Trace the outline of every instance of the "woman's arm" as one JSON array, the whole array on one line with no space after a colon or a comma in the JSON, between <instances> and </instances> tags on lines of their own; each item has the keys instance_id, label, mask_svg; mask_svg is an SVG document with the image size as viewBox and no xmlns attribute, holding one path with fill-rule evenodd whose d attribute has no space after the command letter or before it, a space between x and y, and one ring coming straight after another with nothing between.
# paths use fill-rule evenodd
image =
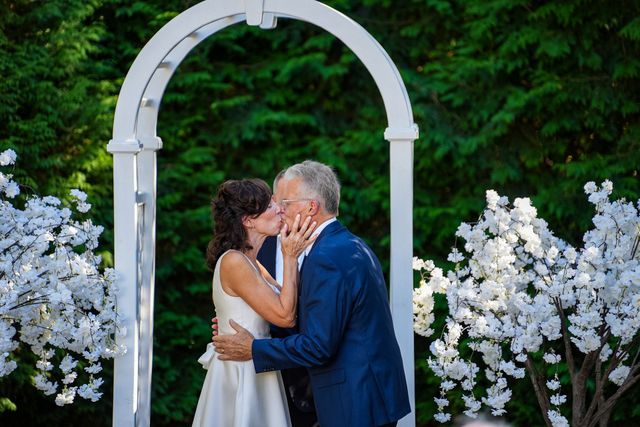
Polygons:
<instances>
[{"instance_id":1,"label":"woman's arm","mask_svg":"<svg viewBox=\"0 0 640 427\"><path fill-rule=\"evenodd\" d=\"M281 235L281 240L283 251L283 282L279 296L271 289L264 278L254 267L249 259L240 252L232 251L223 258L221 264L221 281L224 291L231 295L240 297L262 317L270 323L280 327L294 327L296 322L296 311L298 295L298 277L297 258L302 252L315 238L309 238L315 226L309 216L301 226L299 226L299 217L295 219L292 232L287 234L285 226Z\"/></svg>"},{"instance_id":2,"label":"woman's arm","mask_svg":"<svg viewBox=\"0 0 640 427\"><path fill-rule=\"evenodd\" d=\"M282 287L271 275L267 269L258 260L258 265L260 269L260 271L263 277L269 284L278 289L278 293L279 293Z\"/></svg>"}]
</instances>

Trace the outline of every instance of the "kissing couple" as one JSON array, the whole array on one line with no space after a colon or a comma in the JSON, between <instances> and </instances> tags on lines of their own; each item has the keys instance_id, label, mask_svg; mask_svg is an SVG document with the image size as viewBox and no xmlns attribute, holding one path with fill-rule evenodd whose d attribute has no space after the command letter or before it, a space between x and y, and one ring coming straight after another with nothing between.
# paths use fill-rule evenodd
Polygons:
<instances>
[{"instance_id":1,"label":"kissing couple","mask_svg":"<svg viewBox=\"0 0 640 427\"><path fill-rule=\"evenodd\" d=\"M308 160L289 167L276 176L273 195L266 182L257 179L233 180L222 183L212 204L214 235L207 249L207 262L213 273L213 297L219 329L200 360L207 371L193 423L193 427L280 427L292 425L281 371L304 368L308 371L318 423L322 427L370 427L393 426L411 410L399 346L395 338L385 282L380 263L371 249L337 220L340 197L340 184L334 171L327 165ZM259 260L264 241L274 240L277 235L275 257L275 277Z\"/></svg>"}]
</instances>

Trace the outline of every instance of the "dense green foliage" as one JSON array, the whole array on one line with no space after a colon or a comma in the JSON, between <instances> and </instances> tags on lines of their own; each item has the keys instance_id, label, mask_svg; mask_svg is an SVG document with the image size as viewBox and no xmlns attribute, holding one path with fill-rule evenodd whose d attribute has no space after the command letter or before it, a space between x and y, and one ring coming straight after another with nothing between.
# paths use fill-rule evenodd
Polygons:
<instances>
[{"instance_id":1,"label":"dense green foliage","mask_svg":"<svg viewBox=\"0 0 640 427\"><path fill-rule=\"evenodd\" d=\"M106 31L96 15L96 9L102 3L92 0L63 0L40 2L22 1L3 2L0 12L0 147L0 151L9 148L15 149L19 157L14 173L16 180L27 187L22 189L24 195L35 193L66 196L71 188L81 187L91 194L94 221L106 227L105 237L110 241L112 209L110 157L102 147L108 137L113 105L107 105L118 85L102 80L95 72L89 56L99 50L99 43ZM44 397L31 386L34 360L28 359L30 352L23 352L18 369L8 377L0 379L0 425L56 425L80 425L73 421L87 415L110 419L110 402L107 398L99 405L86 405L76 408L58 408L50 397ZM107 390L111 381L111 367L107 363L104 376ZM110 259L109 242L103 255Z\"/></svg>"},{"instance_id":2,"label":"dense green foliage","mask_svg":"<svg viewBox=\"0 0 640 427\"><path fill-rule=\"evenodd\" d=\"M423 257L444 259L458 223L476 218L484 205L484 190L491 188L511 197L529 195L557 234L576 243L589 225L590 213L581 188L587 180L613 179L617 195L639 199L640 129L640 6L637 2L484 0L451 1L443 0L335 0L326 2L361 23L388 51L405 80L421 135L415 146L415 252ZM218 184L227 178L257 176L270 181L277 171L291 163L312 158L334 165L344 185L340 218L355 232L367 238L386 266L389 243L388 147L382 136L386 124L383 105L374 83L358 59L330 34L302 22L280 20L277 29L266 31L238 24L204 41L184 60L164 94L158 132L165 143L159 157L158 233L153 400L153 426L189 426L205 372L195 362L210 337L210 274L205 268L203 252L210 235L209 200ZM105 152L117 93L130 64L149 38L173 17L196 2L181 0L49 0L45 1L9 0L0 13L0 150L12 146L20 155L16 171L36 192L61 194L78 185L90 194L96 221L111 229L111 157ZM110 390L100 403L60 409L31 389L27 371L0 381L0 397L8 397L17 407L0 398L0 423L31 425L83 425L83 417L92 416L96 425L110 425ZM426 426L434 409L435 380L425 367L426 342L416 340L418 417ZM509 417L517 425L528 425L539 416L526 382L515 393ZM640 421L635 398L623 400L611 423L623 425ZM37 404L50 409L45 416L34 417L31 409ZM111 234L106 232L104 248L111 248Z\"/></svg>"}]
</instances>

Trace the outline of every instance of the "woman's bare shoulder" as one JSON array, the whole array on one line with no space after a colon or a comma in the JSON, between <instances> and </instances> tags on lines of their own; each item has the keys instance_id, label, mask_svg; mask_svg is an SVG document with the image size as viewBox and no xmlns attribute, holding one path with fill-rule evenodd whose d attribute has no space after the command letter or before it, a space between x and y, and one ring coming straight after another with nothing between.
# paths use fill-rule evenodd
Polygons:
<instances>
[{"instance_id":1,"label":"woman's bare shoulder","mask_svg":"<svg viewBox=\"0 0 640 427\"><path fill-rule=\"evenodd\" d=\"M252 266L249 260L242 252L235 250L229 250L224 256L221 261L220 270L220 276L221 284L225 292L233 296L239 296L238 292L241 292L242 288L251 283L255 274L255 270Z\"/></svg>"},{"instance_id":2,"label":"woman's bare shoulder","mask_svg":"<svg viewBox=\"0 0 640 427\"><path fill-rule=\"evenodd\" d=\"M247 257L240 251L235 249L230 249L224 253L222 258L222 262L233 262L233 260L242 260Z\"/></svg>"},{"instance_id":3,"label":"woman's bare shoulder","mask_svg":"<svg viewBox=\"0 0 640 427\"><path fill-rule=\"evenodd\" d=\"M222 270L230 272L245 268L250 267L249 261L245 255L241 252L233 249L226 252L221 260L221 264L220 266Z\"/></svg>"}]
</instances>

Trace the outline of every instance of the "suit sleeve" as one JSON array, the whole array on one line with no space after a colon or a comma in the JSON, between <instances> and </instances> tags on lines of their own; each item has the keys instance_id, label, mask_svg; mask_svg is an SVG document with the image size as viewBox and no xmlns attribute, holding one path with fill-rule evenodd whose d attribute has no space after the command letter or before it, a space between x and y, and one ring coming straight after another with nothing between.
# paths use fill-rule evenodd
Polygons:
<instances>
[{"instance_id":1,"label":"suit sleeve","mask_svg":"<svg viewBox=\"0 0 640 427\"><path fill-rule=\"evenodd\" d=\"M281 338L296 334L298 332L297 328L285 328L270 324L270 333L271 337L276 338Z\"/></svg>"},{"instance_id":2,"label":"suit sleeve","mask_svg":"<svg viewBox=\"0 0 640 427\"><path fill-rule=\"evenodd\" d=\"M254 340L252 348L253 359L256 372L262 372L302 366L307 367L322 365L335 356L349 318L351 302L344 282L345 278L340 268L327 257L320 256L308 260L311 264L305 266L304 295L300 302L305 307L300 307L305 314L305 320L304 331L284 338L262 339Z\"/></svg>"}]
</instances>

